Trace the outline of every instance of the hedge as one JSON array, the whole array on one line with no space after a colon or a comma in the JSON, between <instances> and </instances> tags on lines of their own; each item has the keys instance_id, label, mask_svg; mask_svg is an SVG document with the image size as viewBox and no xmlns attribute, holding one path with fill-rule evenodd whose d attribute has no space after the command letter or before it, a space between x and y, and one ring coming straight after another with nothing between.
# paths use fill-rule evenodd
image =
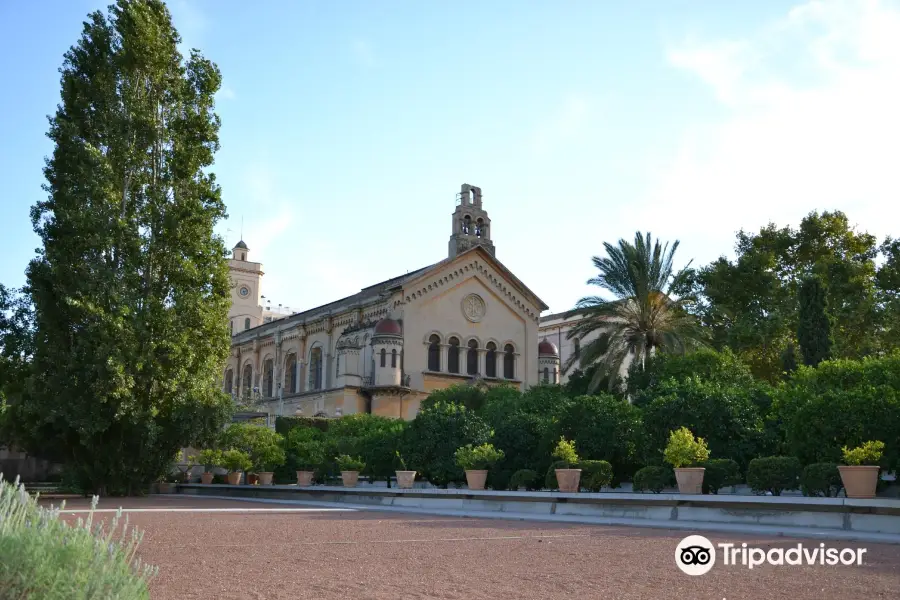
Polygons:
<instances>
[{"instance_id":1,"label":"hedge","mask_svg":"<svg viewBox=\"0 0 900 600\"><path fill-rule=\"evenodd\" d=\"M675 479L674 470L668 467L658 466L647 466L637 471L633 478L633 491L638 492L649 491L655 493L661 493L664 489L675 485Z\"/></svg>"},{"instance_id":2,"label":"hedge","mask_svg":"<svg viewBox=\"0 0 900 600\"><path fill-rule=\"evenodd\" d=\"M776 496L780 496L782 491L798 489L802 470L800 461L795 457L765 457L751 460L747 475L747 483L753 491L758 493L769 492Z\"/></svg>"},{"instance_id":3,"label":"hedge","mask_svg":"<svg viewBox=\"0 0 900 600\"><path fill-rule=\"evenodd\" d=\"M724 487L728 487L737 485L741 483L741 474L739 466L734 460L728 459L711 459L704 462L699 465L705 468L703 483L703 494L717 494L720 489Z\"/></svg>"},{"instance_id":4,"label":"hedge","mask_svg":"<svg viewBox=\"0 0 900 600\"><path fill-rule=\"evenodd\" d=\"M275 431L280 434L286 437L293 428L298 427L314 427L324 432L328 430L331 419L320 417L291 417L277 416L275 422Z\"/></svg>"},{"instance_id":5,"label":"hedge","mask_svg":"<svg viewBox=\"0 0 900 600\"><path fill-rule=\"evenodd\" d=\"M800 485L804 496L819 497L837 497L843 488L843 483L836 463L815 463L806 466L801 474Z\"/></svg>"}]
</instances>

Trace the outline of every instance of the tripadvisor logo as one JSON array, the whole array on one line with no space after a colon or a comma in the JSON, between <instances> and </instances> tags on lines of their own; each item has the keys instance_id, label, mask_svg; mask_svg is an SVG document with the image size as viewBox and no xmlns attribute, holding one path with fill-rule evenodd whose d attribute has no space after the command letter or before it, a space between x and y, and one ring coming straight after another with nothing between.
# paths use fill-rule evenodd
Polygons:
<instances>
[{"instance_id":1,"label":"tripadvisor logo","mask_svg":"<svg viewBox=\"0 0 900 600\"><path fill-rule=\"evenodd\" d=\"M868 551L863 548L839 548L828 547L823 543L810 547L804 547L802 543L786 548L774 548L766 549L748 546L748 544L721 543L714 545L706 536L692 535L680 541L675 550L675 562L679 569L686 574L693 576L702 575L710 571L717 561L717 548L721 556L721 565L726 566L739 566L751 569L766 564L773 566L825 565L829 566L844 565L863 565L863 555Z\"/></svg>"}]
</instances>

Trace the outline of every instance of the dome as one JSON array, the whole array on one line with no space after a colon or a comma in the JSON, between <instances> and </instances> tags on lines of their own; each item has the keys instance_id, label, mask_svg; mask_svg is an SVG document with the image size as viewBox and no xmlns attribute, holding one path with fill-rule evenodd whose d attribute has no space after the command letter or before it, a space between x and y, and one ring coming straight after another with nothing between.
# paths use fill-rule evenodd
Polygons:
<instances>
[{"instance_id":1,"label":"dome","mask_svg":"<svg viewBox=\"0 0 900 600\"><path fill-rule=\"evenodd\" d=\"M242 240L238 242L234 248L237 249L241 249L248 250L248 245L247 247L246 243Z\"/></svg>"},{"instance_id":2,"label":"dome","mask_svg":"<svg viewBox=\"0 0 900 600\"><path fill-rule=\"evenodd\" d=\"M398 336L402 335L402 329L400 324L398 321L388 318L383 318L375 324L374 335L394 335Z\"/></svg>"},{"instance_id":3,"label":"dome","mask_svg":"<svg viewBox=\"0 0 900 600\"><path fill-rule=\"evenodd\" d=\"M558 348L551 341L550 343L545 337L539 344L538 349L539 356L550 355L558 357L559 353Z\"/></svg>"}]
</instances>

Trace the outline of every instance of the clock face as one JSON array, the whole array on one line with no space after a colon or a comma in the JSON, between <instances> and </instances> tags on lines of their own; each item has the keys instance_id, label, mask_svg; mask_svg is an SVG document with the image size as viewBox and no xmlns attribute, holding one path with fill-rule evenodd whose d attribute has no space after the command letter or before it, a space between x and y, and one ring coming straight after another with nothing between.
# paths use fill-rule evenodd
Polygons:
<instances>
[{"instance_id":1,"label":"clock face","mask_svg":"<svg viewBox=\"0 0 900 600\"><path fill-rule=\"evenodd\" d=\"M247 297L250 295L250 291L248 287L244 286L240 288L239 293L241 297Z\"/></svg>"}]
</instances>

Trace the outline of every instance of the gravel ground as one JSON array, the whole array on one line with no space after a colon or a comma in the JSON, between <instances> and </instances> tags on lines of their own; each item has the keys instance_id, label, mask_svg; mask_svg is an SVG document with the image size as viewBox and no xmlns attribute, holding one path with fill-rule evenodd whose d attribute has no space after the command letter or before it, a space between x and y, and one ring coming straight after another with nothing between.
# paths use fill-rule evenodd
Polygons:
<instances>
[{"instance_id":1,"label":"gravel ground","mask_svg":"<svg viewBox=\"0 0 900 600\"><path fill-rule=\"evenodd\" d=\"M130 522L146 531L140 554L144 560L161 568L151 587L153 600L234 599L363 599L432 598L465 600L526 598L690 599L887 599L900 597L900 546L828 542L829 547L866 547L863 566L842 566L728 567L718 564L706 575L691 578L677 569L674 560L675 546L688 533L675 531L361 512L295 511L292 507L248 502L176 497L102 500L99 508L189 508L191 512L130 512ZM713 542L744 542L759 547L818 546L819 541L706 533ZM253 512L205 511L216 508L245 508ZM85 501L69 502L66 509L85 508Z\"/></svg>"}]
</instances>

